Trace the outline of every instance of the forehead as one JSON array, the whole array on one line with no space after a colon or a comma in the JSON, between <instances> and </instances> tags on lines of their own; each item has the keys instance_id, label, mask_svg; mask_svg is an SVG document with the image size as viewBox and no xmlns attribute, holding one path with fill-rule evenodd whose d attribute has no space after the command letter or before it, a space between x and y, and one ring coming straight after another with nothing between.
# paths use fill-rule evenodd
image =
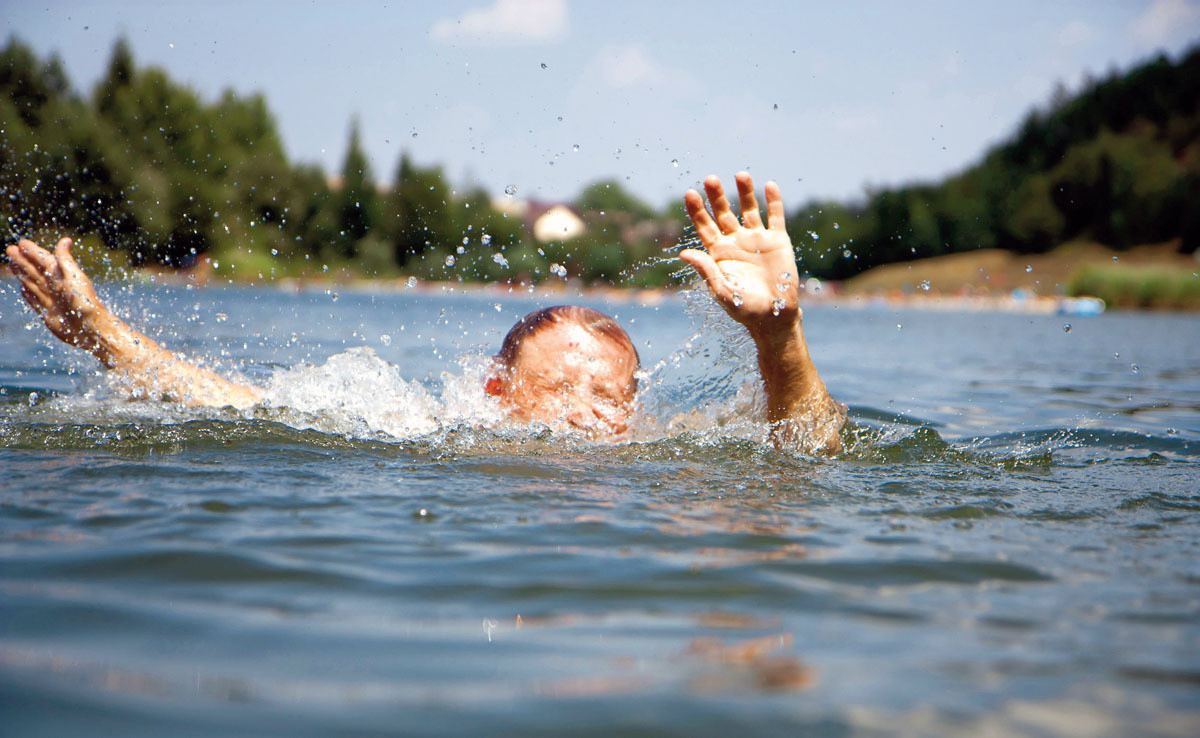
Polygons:
<instances>
[{"instance_id":1,"label":"forehead","mask_svg":"<svg viewBox=\"0 0 1200 738\"><path fill-rule=\"evenodd\" d=\"M581 379L584 374L593 376L614 375L613 379L624 379L636 369L634 356L628 349L609 338L595 334L578 323L562 322L547 325L523 340L516 363L516 368L523 373L533 372L549 375L559 375L568 380Z\"/></svg>"}]
</instances>

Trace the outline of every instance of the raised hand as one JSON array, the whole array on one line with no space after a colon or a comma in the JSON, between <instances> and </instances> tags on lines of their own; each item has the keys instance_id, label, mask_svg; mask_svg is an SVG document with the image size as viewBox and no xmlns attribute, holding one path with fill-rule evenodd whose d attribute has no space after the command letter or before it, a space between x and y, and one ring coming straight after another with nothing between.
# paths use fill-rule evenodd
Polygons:
<instances>
[{"instance_id":1,"label":"raised hand","mask_svg":"<svg viewBox=\"0 0 1200 738\"><path fill-rule=\"evenodd\" d=\"M773 182L766 183L767 223L763 225L750 175L742 171L736 175L741 223L733 212L718 177L711 175L703 183L713 212L709 213L699 193L690 189L685 195L685 207L706 250L684 249L679 256L701 274L717 302L737 321L747 327L756 346L759 369L766 395L766 415L774 442L781 447L796 447L810 452L835 453L841 448L839 432L845 421L844 408L831 398L812 361L804 335L798 301L798 276L792 243L786 232L784 207L778 186Z\"/></svg>"},{"instance_id":2,"label":"raised hand","mask_svg":"<svg viewBox=\"0 0 1200 738\"><path fill-rule=\"evenodd\" d=\"M89 351L106 366L122 375L136 390L154 397L170 398L185 405L249 407L261 399L262 391L254 387L231 382L211 372L181 360L149 337L136 331L111 313L100 301L90 281L70 253L71 239L62 238L51 253L26 239L7 247L6 253L11 260L10 268L20 280L22 296L41 317L49 330L62 341Z\"/></svg>"},{"instance_id":3,"label":"raised hand","mask_svg":"<svg viewBox=\"0 0 1200 738\"><path fill-rule=\"evenodd\" d=\"M773 182L766 183L767 222L765 226L761 218L751 176L743 171L735 176L742 219L740 223L732 210L719 178L711 174L703 183L713 212L709 214L700 193L690 189L685 195L686 210L706 251L687 249L680 251L680 258L697 270L706 281L715 299L737 321L745 325L754 334L790 329L800 315L798 300L798 277L792 243L786 232L784 208L779 187Z\"/></svg>"},{"instance_id":4,"label":"raised hand","mask_svg":"<svg viewBox=\"0 0 1200 738\"><path fill-rule=\"evenodd\" d=\"M7 247L6 253L11 261L10 269L20 279L22 296L40 316L50 331L63 342L94 352L98 348L100 324L108 312L98 298L91 282L70 253L71 239L62 238L51 252L26 239Z\"/></svg>"}]
</instances>

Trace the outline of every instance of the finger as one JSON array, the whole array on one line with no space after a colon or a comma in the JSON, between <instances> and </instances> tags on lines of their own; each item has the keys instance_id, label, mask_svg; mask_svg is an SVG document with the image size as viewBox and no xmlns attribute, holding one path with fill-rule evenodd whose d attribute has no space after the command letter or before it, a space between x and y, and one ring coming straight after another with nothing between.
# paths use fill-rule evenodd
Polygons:
<instances>
[{"instance_id":1,"label":"finger","mask_svg":"<svg viewBox=\"0 0 1200 738\"><path fill-rule=\"evenodd\" d=\"M42 273L48 276L54 273L57 263L53 256L47 251L28 239L22 239L18 245L20 253L38 270Z\"/></svg>"},{"instance_id":2,"label":"finger","mask_svg":"<svg viewBox=\"0 0 1200 738\"><path fill-rule=\"evenodd\" d=\"M765 186L765 194L767 203L768 229L786 232L786 216L780 188L774 181L768 181Z\"/></svg>"},{"instance_id":3,"label":"finger","mask_svg":"<svg viewBox=\"0 0 1200 738\"><path fill-rule=\"evenodd\" d=\"M62 238L55 247L55 257L65 276L67 276L76 281L88 282L87 278L69 250L73 243L70 238Z\"/></svg>"},{"instance_id":4,"label":"finger","mask_svg":"<svg viewBox=\"0 0 1200 738\"><path fill-rule=\"evenodd\" d=\"M713 295L722 301L727 301L731 297L731 292L722 273L713 258L706 252L694 249L685 249L680 252L681 260L693 267L706 282Z\"/></svg>"},{"instance_id":5,"label":"finger","mask_svg":"<svg viewBox=\"0 0 1200 738\"><path fill-rule=\"evenodd\" d=\"M704 185L715 220L721 232L725 234L731 234L737 231L739 225L737 216L733 213L719 178L715 175L710 175L704 180Z\"/></svg>"},{"instance_id":6,"label":"finger","mask_svg":"<svg viewBox=\"0 0 1200 738\"><path fill-rule=\"evenodd\" d=\"M739 205L742 216L742 223L745 228L762 228L763 224L754 192L753 181L750 174L744 171L737 173L735 177L739 198Z\"/></svg>"},{"instance_id":7,"label":"finger","mask_svg":"<svg viewBox=\"0 0 1200 738\"><path fill-rule=\"evenodd\" d=\"M53 301L41 289L34 285L22 283L21 289L21 293L24 298L37 313L43 314L52 307Z\"/></svg>"},{"instance_id":8,"label":"finger","mask_svg":"<svg viewBox=\"0 0 1200 738\"><path fill-rule=\"evenodd\" d=\"M33 283L44 289L46 288L46 276L40 267L36 265L21 251L9 252L11 260L10 269L24 284Z\"/></svg>"},{"instance_id":9,"label":"finger","mask_svg":"<svg viewBox=\"0 0 1200 738\"><path fill-rule=\"evenodd\" d=\"M696 190L687 190L684 198L686 211L694 226L697 234L703 244L707 247L711 248L721 235L717 226L705 207L701 196Z\"/></svg>"}]
</instances>

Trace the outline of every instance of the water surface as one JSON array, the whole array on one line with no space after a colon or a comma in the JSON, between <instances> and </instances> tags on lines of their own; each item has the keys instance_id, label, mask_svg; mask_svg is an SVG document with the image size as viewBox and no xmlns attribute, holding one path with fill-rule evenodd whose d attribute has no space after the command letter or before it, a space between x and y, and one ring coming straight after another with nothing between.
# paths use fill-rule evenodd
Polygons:
<instances>
[{"instance_id":1,"label":"water surface","mask_svg":"<svg viewBox=\"0 0 1200 738\"><path fill-rule=\"evenodd\" d=\"M0 713L11 734L564 734L958 734L1195 735L1200 724L1200 321L1190 316L1116 313L1092 319L808 306L805 326L822 376L855 420L847 455L827 460L771 449L753 418L752 355L728 325L676 298L653 307L590 301L626 325L648 369L641 434L619 446L496 423L478 388L480 366L515 319L546 302L520 292L470 295L109 286L104 290L128 318L183 353L272 388L274 404L251 412L195 411L123 399L86 358L58 345L20 309L12 280L0 282Z\"/></svg>"}]
</instances>

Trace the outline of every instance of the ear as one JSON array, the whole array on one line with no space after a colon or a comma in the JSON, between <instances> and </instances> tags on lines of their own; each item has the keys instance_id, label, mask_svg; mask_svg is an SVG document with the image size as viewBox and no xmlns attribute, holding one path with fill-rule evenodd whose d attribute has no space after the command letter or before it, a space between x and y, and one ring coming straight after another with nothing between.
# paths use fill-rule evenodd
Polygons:
<instances>
[{"instance_id":1,"label":"ear","mask_svg":"<svg viewBox=\"0 0 1200 738\"><path fill-rule=\"evenodd\" d=\"M486 394L493 396L500 396L503 392L503 383L500 377L496 374L492 374L486 379L484 387Z\"/></svg>"}]
</instances>

